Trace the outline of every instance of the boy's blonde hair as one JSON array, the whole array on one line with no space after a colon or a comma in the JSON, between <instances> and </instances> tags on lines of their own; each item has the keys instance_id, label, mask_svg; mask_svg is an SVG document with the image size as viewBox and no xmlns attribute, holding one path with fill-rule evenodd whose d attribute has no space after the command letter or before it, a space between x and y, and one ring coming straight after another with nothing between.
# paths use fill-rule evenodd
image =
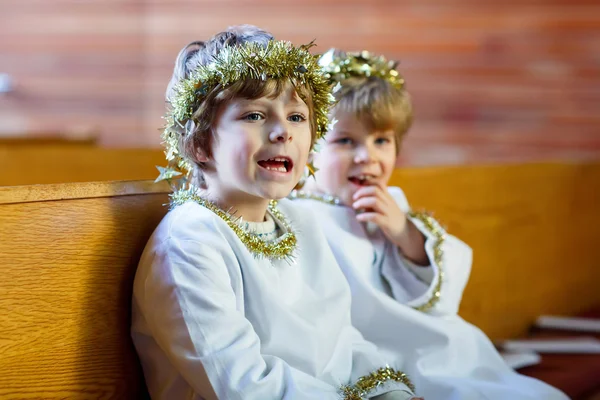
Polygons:
<instances>
[{"instance_id":1,"label":"boy's blonde hair","mask_svg":"<svg viewBox=\"0 0 600 400\"><path fill-rule=\"evenodd\" d=\"M396 152L399 152L401 143L413 121L413 109L410 96L406 90L402 79L402 85L393 84L388 80L374 74L370 76L360 75L348 75L336 82L341 85L333 92L336 102L331 113L334 118L337 111L342 111L354 114L371 128L375 130L387 130L392 129L395 133ZM338 60L345 60L349 57L347 53L337 49L331 49L328 56Z\"/></svg>"},{"instance_id":2,"label":"boy's blonde hair","mask_svg":"<svg viewBox=\"0 0 600 400\"><path fill-rule=\"evenodd\" d=\"M202 183L202 171L206 168L206 164L198 161L198 150L208 157L212 156L212 144L214 140L218 140L213 131L216 117L220 106L235 98L255 99L265 96L276 97L286 89L286 81L270 79L265 80L257 79L242 79L224 88L220 84L207 93L204 101L193 111L192 118L187 121L186 129L187 134L181 135L177 147L180 155L193 163L192 182ZM211 63L216 56L227 47L241 46L252 42L265 48L274 38L271 34L254 26L248 25L229 27L226 31L219 33L206 42L196 41L189 44L182 49L177 58L172 76L166 92L166 103L171 103L177 94L177 85L184 80L189 78L200 66L205 66ZM295 87L298 93L308 106L311 118L309 118L313 143L317 132L312 98L312 94L308 87L303 85Z\"/></svg>"}]
</instances>

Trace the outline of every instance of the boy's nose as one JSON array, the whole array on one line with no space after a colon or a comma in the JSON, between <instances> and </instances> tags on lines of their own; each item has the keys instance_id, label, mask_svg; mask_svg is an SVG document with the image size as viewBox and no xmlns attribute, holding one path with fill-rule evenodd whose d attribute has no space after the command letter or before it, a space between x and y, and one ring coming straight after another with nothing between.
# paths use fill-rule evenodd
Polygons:
<instances>
[{"instance_id":1,"label":"boy's nose","mask_svg":"<svg viewBox=\"0 0 600 400\"><path fill-rule=\"evenodd\" d=\"M366 147L360 147L362 148L358 148L355 154L354 161L359 164L362 163L367 163L372 161L373 159L370 149Z\"/></svg>"},{"instance_id":2,"label":"boy's nose","mask_svg":"<svg viewBox=\"0 0 600 400\"><path fill-rule=\"evenodd\" d=\"M293 137L289 134L288 130L283 127L279 127L277 128L276 128L271 132L269 136L269 140L274 143L279 142L284 142L291 141Z\"/></svg>"}]
</instances>

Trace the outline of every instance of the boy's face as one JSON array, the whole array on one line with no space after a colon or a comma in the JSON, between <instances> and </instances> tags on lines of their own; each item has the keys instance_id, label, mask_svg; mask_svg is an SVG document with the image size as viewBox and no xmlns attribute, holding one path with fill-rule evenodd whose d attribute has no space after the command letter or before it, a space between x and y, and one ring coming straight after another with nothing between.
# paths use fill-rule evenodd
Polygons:
<instances>
[{"instance_id":1,"label":"boy's face","mask_svg":"<svg viewBox=\"0 0 600 400\"><path fill-rule=\"evenodd\" d=\"M287 196L300 179L307 160L311 145L310 117L307 105L300 99L290 84L278 97L263 97L251 100L236 97L220 108L215 127L215 139L212 149L215 179L211 180L210 190L214 192L226 202L233 205L239 202L250 202L262 199L279 199Z\"/></svg>"},{"instance_id":2,"label":"boy's face","mask_svg":"<svg viewBox=\"0 0 600 400\"><path fill-rule=\"evenodd\" d=\"M316 188L321 192L338 197L346 205L352 205L352 195L362 186L380 185L385 187L391 176L397 159L394 131L390 129L385 131L375 131L351 113L339 111L334 114L337 122L331 131L326 134L324 141L320 143L320 151L315 154L315 166L319 169L316 174Z\"/></svg>"}]
</instances>

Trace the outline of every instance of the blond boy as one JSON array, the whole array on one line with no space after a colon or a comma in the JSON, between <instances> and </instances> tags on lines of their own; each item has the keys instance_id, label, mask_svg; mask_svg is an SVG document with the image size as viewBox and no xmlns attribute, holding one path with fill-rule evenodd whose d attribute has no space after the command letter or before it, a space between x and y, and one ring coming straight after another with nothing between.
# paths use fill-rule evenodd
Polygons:
<instances>
[{"instance_id":1,"label":"blond boy","mask_svg":"<svg viewBox=\"0 0 600 400\"><path fill-rule=\"evenodd\" d=\"M470 272L472 256L470 247L447 232L429 215L412 211L401 189L388 186L404 137L412 121L412 106L402 77L395 68L395 63L366 52L352 53L331 50L322 56L321 63L332 82L337 103L331 112L331 117L337 121L330 132L319 144L319 152L314 155L315 180L307 179L304 187L291 195L305 210L315 214L352 289L352 321L365 337L402 363L425 398L440 400L539 400L564 400L565 395L543 383L517 374L507 366L487 337L477 328L461 319L456 313Z\"/></svg>"}]
</instances>

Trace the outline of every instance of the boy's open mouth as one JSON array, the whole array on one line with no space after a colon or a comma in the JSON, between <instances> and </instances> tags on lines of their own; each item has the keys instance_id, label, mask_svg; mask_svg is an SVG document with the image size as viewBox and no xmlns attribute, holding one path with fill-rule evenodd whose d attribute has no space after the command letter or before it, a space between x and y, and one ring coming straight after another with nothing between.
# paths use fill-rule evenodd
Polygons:
<instances>
[{"instance_id":1,"label":"boy's open mouth","mask_svg":"<svg viewBox=\"0 0 600 400\"><path fill-rule=\"evenodd\" d=\"M358 175L356 176L352 176L348 178L349 181L354 184L360 186L371 186L376 184L375 181L375 176L371 175Z\"/></svg>"},{"instance_id":2,"label":"boy's open mouth","mask_svg":"<svg viewBox=\"0 0 600 400\"><path fill-rule=\"evenodd\" d=\"M291 159L287 157L276 157L265 160L258 161L258 164L262 167L268 170L273 171L281 172L285 173L291 171L293 167L293 163Z\"/></svg>"}]
</instances>

